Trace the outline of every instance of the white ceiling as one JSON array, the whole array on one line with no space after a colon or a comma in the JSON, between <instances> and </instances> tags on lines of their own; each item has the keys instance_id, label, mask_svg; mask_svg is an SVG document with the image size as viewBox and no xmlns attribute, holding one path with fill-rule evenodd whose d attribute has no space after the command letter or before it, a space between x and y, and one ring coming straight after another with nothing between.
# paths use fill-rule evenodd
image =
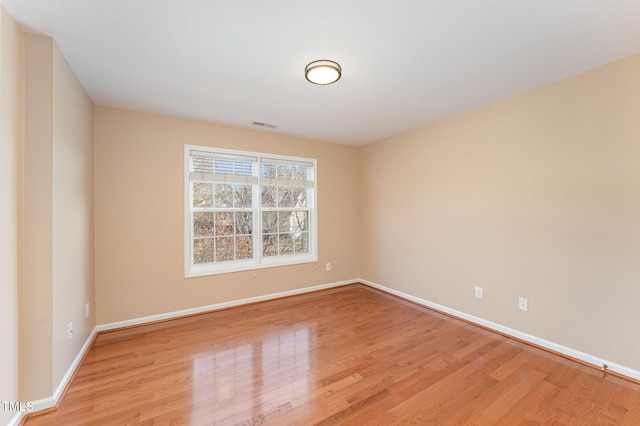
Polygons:
<instances>
[{"instance_id":1,"label":"white ceiling","mask_svg":"<svg viewBox=\"0 0 640 426\"><path fill-rule=\"evenodd\" d=\"M326 0L322 2L293 0L2 0L2 4L25 29L52 36L96 104L184 117L251 128L254 121L276 124L277 128L268 131L345 144L362 145L543 85L640 52L640 0ZM304 80L304 65L315 59L332 59L342 64L343 78L332 86L315 86Z\"/></svg>"}]
</instances>

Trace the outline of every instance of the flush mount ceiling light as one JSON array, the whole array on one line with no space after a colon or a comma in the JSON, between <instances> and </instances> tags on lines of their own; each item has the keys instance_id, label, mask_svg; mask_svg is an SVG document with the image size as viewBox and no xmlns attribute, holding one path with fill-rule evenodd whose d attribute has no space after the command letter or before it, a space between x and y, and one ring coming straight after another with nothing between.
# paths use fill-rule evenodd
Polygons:
<instances>
[{"instance_id":1,"label":"flush mount ceiling light","mask_svg":"<svg viewBox=\"0 0 640 426\"><path fill-rule=\"evenodd\" d=\"M341 68L339 64L330 60L317 60L308 64L305 69L305 78L311 83L319 85L328 85L334 83L340 79L341 75Z\"/></svg>"}]
</instances>

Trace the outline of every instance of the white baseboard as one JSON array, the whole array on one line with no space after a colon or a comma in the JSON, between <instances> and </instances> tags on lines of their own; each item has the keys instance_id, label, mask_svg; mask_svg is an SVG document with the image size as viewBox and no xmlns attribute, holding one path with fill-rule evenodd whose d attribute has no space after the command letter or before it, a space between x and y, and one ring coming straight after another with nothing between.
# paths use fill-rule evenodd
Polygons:
<instances>
[{"instance_id":1,"label":"white baseboard","mask_svg":"<svg viewBox=\"0 0 640 426\"><path fill-rule=\"evenodd\" d=\"M25 412L17 412L11 419L8 423L8 426L19 426L26 414Z\"/></svg>"},{"instance_id":2,"label":"white baseboard","mask_svg":"<svg viewBox=\"0 0 640 426\"><path fill-rule=\"evenodd\" d=\"M570 348L496 323L441 305L366 280L360 279L359 281L369 286L402 298L464 320L495 331L515 338L547 349L581 361L591 365L600 369L603 365L607 365L607 370L636 380L640 380L640 371L635 370L619 364L579 351Z\"/></svg>"},{"instance_id":3,"label":"white baseboard","mask_svg":"<svg viewBox=\"0 0 640 426\"><path fill-rule=\"evenodd\" d=\"M143 317L100 325L96 327L98 332L133 326L176 318L191 315L213 311L264 301L295 295L361 282L358 279L350 280L308 287L265 295L198 307L177 311Z\"/></svg>"},{"instance_id":4,"label":"white baseboard","mask_svg":"<svg viewBox=\"0 0 640 426\"><path fill-rule=\"evenodd\" d=\"M42 399L31 401L33 409L31 412L35 412L55 407L58 403L65 389L68 385L85 355L89 349L97 333L96 327L94 328L87 338L65 374L58 385L53 395ZM12 425L18 425L22 420L25 415L30 414L27 412L21 412L16 414L9 424Z\"/></svg>"}]
</instances>

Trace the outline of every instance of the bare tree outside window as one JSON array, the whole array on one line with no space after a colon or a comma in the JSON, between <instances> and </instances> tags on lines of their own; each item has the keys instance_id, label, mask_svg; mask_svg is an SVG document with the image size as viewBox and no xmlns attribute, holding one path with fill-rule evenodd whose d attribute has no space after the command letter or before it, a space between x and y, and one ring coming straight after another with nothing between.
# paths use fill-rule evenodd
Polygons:
<instances>
[{"instance_id":1,"label":"bare tree outside window","mask_svg":"<svg viewBox=\"0 0 640 426\"><path fill-rule=\"evenodd\" d=\"M263 255L268 256L301 253L308 253L308 217L306 189L291 187L263 187L262 197L263 207L262 217L263 229Z\"/></svg>"}]
</instances>

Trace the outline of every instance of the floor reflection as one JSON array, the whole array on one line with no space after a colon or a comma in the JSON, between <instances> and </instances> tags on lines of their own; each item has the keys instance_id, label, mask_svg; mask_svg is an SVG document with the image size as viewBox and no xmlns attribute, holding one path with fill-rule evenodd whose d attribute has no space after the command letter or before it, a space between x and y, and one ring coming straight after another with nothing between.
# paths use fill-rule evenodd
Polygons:
<instances>
[{"instance_id":1,"label":"floor reflection","mask_svg":"<svg viewBox=\"0 0 640 426\"><path fill-rule=\"evenodd\" d=\"M241 423L251 419L268 416L269 412L284 410L298 399L307 397L314 379L314 357L315 325L303 323L285 327L274 334L272 330L260 340L251 342L243 341L232 347L227 346L211 347L194 355L192 365L192 423L201 423L206 420L224 423Z\"/></svg>"}]
</instances>

